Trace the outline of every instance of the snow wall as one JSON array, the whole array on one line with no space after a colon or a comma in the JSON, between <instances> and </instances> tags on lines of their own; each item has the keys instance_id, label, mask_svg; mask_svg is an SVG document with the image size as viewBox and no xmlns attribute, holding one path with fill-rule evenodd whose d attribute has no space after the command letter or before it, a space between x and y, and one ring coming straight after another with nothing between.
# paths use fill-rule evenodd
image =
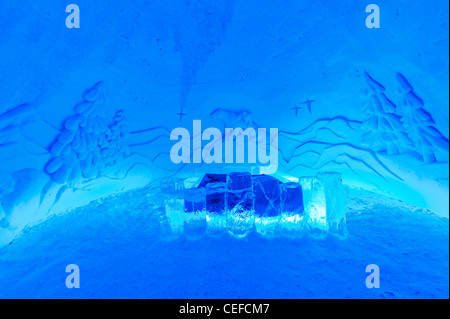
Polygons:
<instances>
[{"instance_id":1,"label":"snow wall","mask_svg":"<svg viewBox=\"0 0 450 319\"><path fill-rule=\"evenodd\" d=\"M170 140L170 131L181 126L193 133L193 120L202 120L202 128L278 128L278 177L314 176L318 171L341 171L345 184L384 194L448 217L449 195L448 149L449 124L448 3L442 0L418 1L379 1L381 28L366 28L366 2L356 1L226 1L205 0L141 1L126 3L122 1L75 0L80 9L80 28L66 28L66 2L23 0L19 6L15 1L3 0L0 6L0 245L7 244L27 226L108 195L144 186L154 180L176 176L189 177L209 172L223 172L261 169L255 164L216 164L172 163L169 152L176 141Z\"/></svg>"}]
</instances>

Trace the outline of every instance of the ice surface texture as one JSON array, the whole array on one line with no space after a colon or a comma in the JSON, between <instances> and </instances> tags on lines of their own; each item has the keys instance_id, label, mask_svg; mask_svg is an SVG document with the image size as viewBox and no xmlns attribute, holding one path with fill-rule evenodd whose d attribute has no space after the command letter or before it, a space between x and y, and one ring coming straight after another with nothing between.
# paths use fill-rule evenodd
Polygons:
<instances>
[{"instance_id":1,"label":"ice surface texture","mask_svg":"<svg viewBox=\"0 0 450 319\"><path fill-rule=\"evenodd\" d=\"M449 146L449 141L435 126L435 122L430 113L424 109L425 106L423 100L415 94L413 88L402 73L397 73L396 77L403 99L399 106L399 113L404 127L409 137L413 144L413 149L419 153L425 163L433 163L442 159L442 153L448 152Z\"/></svg>"},{"instance_id":2,"label":"ice surface texture","mask_svg":"<svg viewBox=\"0 0 450 319\"><path fill-rule=\"evenodd\" d=\"M124 141L127 134L126 118L124 116L123 111L116 112L112 124L108 125L105 120L101 115L101 110L104 106L104 94L101 81L93 87L87 90L83 96L84 100L80 103L76 105L74 109L77 114L67 118L64 122L64 128L50 148L50 152L53 157L45 166L45 170L51 177L52 181L57 183L69 185L83 178L91 179L100 176L104 170L105 166L113 165L116 161L121 159L128 154L127 146Z\"/></svg>"},{"instance_id":3,"label":"ice surface texture","mask_svg":"<svg viewBox=\"0 0 450 319\"><path fill-rule=\"evenodd\" d=\"M74 192L84 188L87 182L105 176L106 170L122 160L129 155L128 146L125 140L128 133L127 122L123 109L116 111L111 121L107 121L104 114L107 107L104 90L102 82L99 82L84 92L81 102L75 105L74 110L75 114L64 119L60 128L54 128L49 122L42 118L38 111L32 106L28 104L20 105L0 114L0 146L2 155L9 154L9 158L2 158L2 163L5 168L18 165L18 170L11 173L0 171L0 178L2 182L0 188L0 204L2 211L0 218L0 228L12 229L15 234L30 222L45 218L49 215L59 211L53 209L65 193L69 191ZM11 148L3 150L6 145L12 146L21 145L26 151L27 157L23 153L15 164L11 159L15 157L14 152ZM77 205L75 197L60 207L68 207L82 204L85 196L80 196ZM47 146L43 146L42 139L46 138L53 130L57 133ZM40 129L27 135L29 126ZM42 165L40 169L30 168L38 165ZM6 242L3 236L1 245ZM2 233L11 233L6 231Z\"/></svg>"},{"instance_id":4,"label":"ice surface texture","mask_svg":"<svg viewBox=\"0 0 450 319\"><path fill-rule=\"evenodd\" d=\"M186 211L186 207L184 195L185 188L184 187L184 183L182 179L166 179L161 181L161 197L167 220L167 224L170 228L170 234L172 239L176 239L182 235L184 231L184 226L187 215L185 212Z\"/></svg>"},{"instance_id":5,"label":"ice surface texture","mask_svg":"<svg viewBox=\"0 0 450 319\"><path fill-rule=\"evenodd\" d=\"M226 183L221 182L217 183L211 183L206 186L206 202L207 220L208 226L207 231L208 235L213 236L219 236L226 232Z\"/></svg>"},{"instance_id":6,"label":"ice surface texture","mask_svg":"<svg viewBox=\"0 0 450 319\"><path fill-rule=\"evenodd\" d=\"M328 225L327 220L325 191L323 183L315 177L304 177L299 180L302 187L304 204L305 220L308 231L314 235L314 236L321 237L325 236L328 231Z\"/></svg>"},{"instance_id":7,"label":"ice surface texture","mask_svg":"<svg viewBox=\"0 0 450 319\"><path fill-rule=\"evenodd\" d=\"M435 176L443 176L438 179L445 182L448 168L439 166L448 160L448 140L436 129L432 116L424 110L424 103L414 92L413 88L402 74L395 75L403 99L397 106L387 97L385 88L370 75L365 73L368 101L367 110L369 117L363 122L353 121L340 117L318 120L304 130L295 132L280 131L281 155L289 165L280 168L293 172L302 167L318 170L331 164L344 165L355 174L363 168L384 182L388 176L402 182L402 177L383 160L382 155L398 156L402 154L417 154L417 158L428 164L436 163L436 167L425 168ZM42 170L19 169L13 173L1 172L0 197L0 224L2 245L8 243L30 220L42 218L54 212L52 208L68 190L77 190L85 181L94 180L105 175L105 170L121 162L130 155L130 148L152 145L166 133L143 143L128 143L127 139L130 135L126 118L122 110L117 111L109 123L104 115L105 97L103 83L99 82L85 91L81 102L74 107L75 114L66 118L59 132L44 152L49 159L42 163ZM308 222L301 213L281 211L280 222L277 215L271 216L277 209L263 209L260 201L268 201L270 207L278 207L277 195L262 196L259 184L253 185L253 195L260 198L253 204L254 199L248 190L249 186L241 186L236 182L226 184L223 192L208 193L209 198L216 197L215 201L205 201L205 206L209 205L209 214L222 215L224 204L231 213L217 218L218 230L222 231L224 223L235 221L235 230L228 229L237 236L245 236L250 230L255 216L258 231L268 233L270 228L292 226L296 235L303 232L299 230L306 225L320 225L320 217L324 213L311 206L309 212L314 212ZM2 149L6 149L18 143L31 148L34 143L20 134L31 123L43 121L35 108L28 104L23 104L0 114L0 136ZM357 130L360 123L363 130L361 145L344 142L340 143L319 142L318 137L311 137L326 129L335 132L337 136ZM219 109L211 113L211 118L221 119L241 125L245 123L255 126L249 111L236 112ZM210 183L219 181L226 182L226 174L212 174L204 178L199 185L206 186ZM346 233L338 216L336 221L325 225L325 229L339 233ZM134 138L150 132L160 134L167 131L162 127L130 132ZM170 210L181 211L181 202L169 204ZM148 164L156 164L164 153L158 153ZM16 209L24 202L29 202L26 211ZM313 159L306 164L298 164L298 158ZM42 208L46 213L33 216L33 211ZM128 167L133 168L138 162L134 158ZM51 200L50 205L43 205L48 196ZM37 195L38 201L29 201ZM290 191L282 185L286 194ZM51 190L58 186L56 193ZM162 166L163 171L170 170ZM283 234L290 233L286 229Z\"/></svg>"},{"instance_id":8,"label":"ice surface texture","mask_svg":"<svg viewBox=\"0 0 450 319\"><path fill-rule=\"evenodd\" d=\"M142 189L110 197L101 202L94 202L71 213L51 219L27 232L11 244L3 248L0 260L0 298L219 298L390 298L449 298L449 220L431 213L379 195L354 189L350 192L347 217L351 234L345 241L330 237L323 240L304 239L295 241L281 238L265 240L259 236L250 236L245 240L218 239L205 237L196 241L163 241L158 211L149 206L149 189ZM64 283L64 268L69 261L81 260L81 289L66 289ZM375 261L380 265L381 272L381 289L367 289L364 283L366 265Z\"/></svg>"},{"instance_id":9,"label":"ice surface texture","mask_svg":"<svg viewBox=\"0 0 450 319\"><path fill-rule=\"evenodd\" d=\"M396 73L396 78L402 98L402 102L397 107L386 95L385 88L371 77L368 73L365 73L368 88L367 92L369 99L367 110L369 117L363 124L362 127L372 132L364 134L363 140L363 144L371 147L376 151L381 152L385 152L389 155L395 155L409 151L416 152L420 155L425 163L433 163L437 161L436 157L436 153L443 152L448 152L448 139L443 136L435 126L435 122L430 114L424 108L424 101L414 93L413 88L401 73Z\"/></svg>"},{"instance_id":10,"label":"ice surface texture","mask_svg":"<svg viewBox=\"0 0 450 319\"><path fill-rule=\"evenodd\" d=\"M343 186L341 174L333 172L321 172L317 175L317 179L323 184L325 196L327 225L330 232L343 236L346 236L347 229L346 222L347 191L347 189Z\"/></svg>"},{"instance_id":11,"label":"ice surface texture","mask_svg":"<svg viewBox=\"0 0 450 319\"><path fill-rule=\"evenodd\" d=\"M367 89L369 101L367 110L370 117L363 123L362 128L371 131L363 136L363 145L366 145L378 152L385 152L390 155L395 155L405 151L411 147L411 142L408 137L405 129L402 125L400 116L396 114L396 106L389 100L385 94L385 89L381 84L377 82L367 73L364 73L367 83Z\"/></svg>"}]
</instances>

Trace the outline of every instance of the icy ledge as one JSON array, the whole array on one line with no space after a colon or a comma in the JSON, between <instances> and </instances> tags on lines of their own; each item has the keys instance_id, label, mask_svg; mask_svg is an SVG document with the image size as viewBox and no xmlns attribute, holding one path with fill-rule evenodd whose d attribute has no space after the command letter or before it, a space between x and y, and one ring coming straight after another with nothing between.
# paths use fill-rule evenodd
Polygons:
<instances>
[{"instance_id":1,"label":"icy ledge","mask_svg":"<svg viewBox=\"0 0 450 319\"><path fill-rule=\"evenodd\" d=\"M101 177L86 183L82 189L67 189L61 194L61 185L55 184L49 189L41 202L41 191L50 179L48 175L38 170L25 170L14 174L14 178L22 190L21 192L15 192L3 197L3 205L0 205L0 248L10 243L15 237L19 236L25 227L30 227L56 214L62 214L86 205L95 200L143 187L149 183L150 174L142 174L141 170L136 169L129 173L126 178L113 180L106 177Z\"/></svg>"}]
</instances>

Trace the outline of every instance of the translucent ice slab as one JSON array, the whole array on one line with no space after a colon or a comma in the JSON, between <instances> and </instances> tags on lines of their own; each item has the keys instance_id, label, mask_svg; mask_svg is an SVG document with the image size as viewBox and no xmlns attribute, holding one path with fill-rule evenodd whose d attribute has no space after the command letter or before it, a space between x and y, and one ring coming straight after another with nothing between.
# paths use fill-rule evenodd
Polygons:
<instances>
[{"instance_id":1,"label":"translucent ice slab","mask_svg":"<svg viewBox=\"0 0 450 319\"><path fill-rule=\"evenodd\" d=\"M315 177L304 177L300 179L303 190L303 198L305 214L305 220L308 230L312 236L320 237L324 237L328 232L342 236L346 236L346 221L345 217L346 199L346 188L342 185L341 174L332 172L321 172Z\"/></svg>"},{"instance_id":2,"label":"translucent ice slab","mask_svg":"<svg viewBox=\"0 0 450 319\"><path fill-rule=\"evenodd\" d=\"M345 236L347 232L346 221L346 216L345 218L346 210L347 190L344 185L343 187L341 174L332 172L321 172L316 176L324 186L326 203L326 216L328 227L330 232L341 236Z\"/></svg>"},{"instance_id":3,"label":"translucent ice slab","mask_svg":"<svg viewBox=\"0 0 450 319\"><path fill-rule=\"evenodd\" d=\"M308 231L312 236L323 237L327 234L328 230L326 211L326 202L324 184L315 177L303 177L299 180L303 190L303 200L306 226Z\"/></svg>"},{"instance_id":4,"label":"translucent ice slab","mask_svg":"<svg viewBox=\"0 0 450 319\"><path fill-rule=\"evenodd\" d=\"M211 183L206 185L206 215L207 227L206 231L207 235L214 237L220 236L226 233L227 229L226 225L225 200L226 183L221 182L217 183Z\"/></svg>"},{"instance_id":5,"label":"translucent ice slab","mask_svg":"<svg viewBox=\"0 0 450 319\"><path fill-rule=\"evenodd\" d=\"M279 226L279 234L284 237L295 238L303 236L304 230L304 217L303 194L302 188L299 183L291 182L281 184L281 218Z\"/></svg>"},{"instance_id":6,"label":"translucent ice slab","mask_svg":"<svg viewBox=\"0 0 450 319\"><path fill-rule=\"evenodd\" d=\"M192 240L201 238L206 232L207 223L206 222L206 190L203 188L193 188L184 190L185 219L184 224L184 233L185 237Z\"/></svg>"},{"instance_id":7,"label":"translucent ice slab","mask_svg":"<svg viewBox=\"0 0 450 319\"><path fill-rule=\"evenodd\" d=\"M254 226L254 198L252 180L252 175L249 173L231 173L227 175L226 192L227 227L229 233L234 236L240 238L244 237L251 232Z\"/></svg>"},{"instance_id":8,"label":"translucent ice slab","mask_svg":"<svg viewBox=\"0 0 450 319\"><path fill-rule=\"evenodd\" d=\"M182 192L185 188L184 184L184 180L179 178L169 178L161 181L160 185L161 191L163 194L180 196Z\"/></svg>"},{"instance_id":9,"label":"translucent ice slab","mask_svg":"<svg viewBox=\"0 0 450 319\"><path fill-rule=\"evenodd\" d=\"M163 197L165 213L170 227L171 234L171 238L177 238L181 236L184 231L185 213L185 205L183 197L184 185L184 181L181 179L167 179L162 181L161 182L161 192Z\"/></svg>"},{"instance_id":10,"label":"translucent ice slab","mask_svg":"<svg viewBox=\"0 0 450 319\"><path fill-rule=\"evenodd\" d=\"M341 174L331 172L322 172L314 177L301 177L298 182L280 182L277 178L267 175L252 175L246 171L226 174L206 174L197 186L185 189L186 182L181 179L168 179L161 182L161 196L165 229L169 229L169 238L177 238L182 235L189 239L197 239L205 235L216 237L228 233L234 237L245 238L252 230L267 238L281 237L300 238L306 233L314 237L324 238L328 233L343 236L347 234L345 217L346 201L346 188L342 185Z\"/></svg>"},{"instance_id":11,"label":"translucent ice slab","mask_svg":"<svg viewBox=\"0 0 450 319\"><path fill-rule=\"evenodd\" d=\"M255 228L258 233L265 237L270 238L275 237L281 216L281 192L279 180L271 176L265 175L253 176L253 190L255 198Z\"/></svg>"}]
</instances>

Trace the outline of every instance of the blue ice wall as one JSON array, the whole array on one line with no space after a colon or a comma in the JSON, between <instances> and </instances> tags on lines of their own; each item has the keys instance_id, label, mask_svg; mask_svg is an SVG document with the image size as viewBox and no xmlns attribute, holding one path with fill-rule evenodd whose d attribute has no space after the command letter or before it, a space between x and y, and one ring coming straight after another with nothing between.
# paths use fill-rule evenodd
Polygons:
<instances>
[{"instance_id":1,"label":"blue ice wall","mask_svg":"<svg viewBox=\"0 0 450 319\"><path fill-rule=\"evenodd\" d=\"M204 127L279 128L279 163L277 176L314 176L318 171L339 171L347 185L373 190L448 217L448 147L449 125L448 3L442 0L420 1L380 1L381 29L368 29L365 24L367 3L359 1L285 1L281 4L273 1L183 1L137 1L132 4L121 1L74 0L80 8L81 28L66 29L66 3L24 0L19 6L15 1L3 0L0 4L0 180L0 244L6 243L25 226L103 196L146 185L151 180L173 176L186 177L207 172L255 169L236 165L174 164L170 159L170 131L179 126L192 131L193 120L200 119Z\"/></svg>"}]
</instances>

